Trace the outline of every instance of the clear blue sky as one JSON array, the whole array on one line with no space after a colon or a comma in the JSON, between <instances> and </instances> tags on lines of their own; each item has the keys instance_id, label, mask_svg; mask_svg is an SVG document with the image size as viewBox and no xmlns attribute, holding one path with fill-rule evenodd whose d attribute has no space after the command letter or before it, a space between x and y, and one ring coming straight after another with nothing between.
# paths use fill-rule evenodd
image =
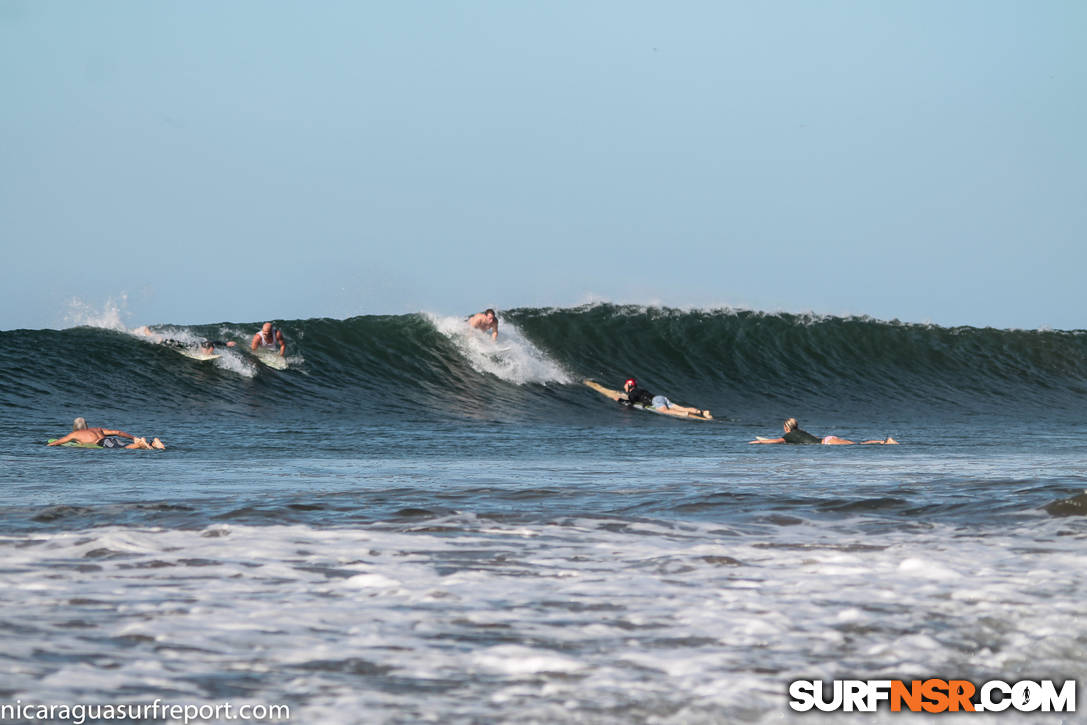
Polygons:
<instances>
[{"instance_id":1,"label":"clear blue sky","mask_svg":"<svg viewBox=\"0 0 1087 725\"><path fill-rule=\"evenodd\" d=\"M1082 286L1087 260L1087 2L1009 1L597 2L69 2L0 0L0 329L60 327L73 297L95 307L126 294L129 322L178 324L412 312L464 314L486 307L568 306L589 300L867 315L909 322L1085 329Z\"/></svg>"}]
</instances>

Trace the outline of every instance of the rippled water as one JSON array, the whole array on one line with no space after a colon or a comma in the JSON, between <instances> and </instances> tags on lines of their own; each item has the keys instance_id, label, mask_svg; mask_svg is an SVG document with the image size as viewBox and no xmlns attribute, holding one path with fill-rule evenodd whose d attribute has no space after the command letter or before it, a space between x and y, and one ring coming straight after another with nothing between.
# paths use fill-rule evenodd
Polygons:
<instances>
[{"instance_id":1,"label":"rippled water","mask_svg":"<svg viewBox=\"0 0 1087 725\"><path fill-rule=\"evenodd\" d=\"M290 352L287 370L270 370L244 350L254 325L155 326L169 339L239 341L216 361L196 362L113 319L70 330L0 333L0 703L289 703L294 723L752 723L841 721L850 715L795 713L788 708L788 682L798 679L1083 679L1087 632L1081 606L1087 598L1087 425L1078 422L1087 396L1087 335L1077 332L943 328L872 320L598 305L565 310L529 309L503 312L498 344L453 318L425 314L281 321ZM653 391L715 411L717 421L684 421L623 409L580 383L589 376L612 384L633 372ZM75 417L166 440L166 452L45 448ZM750 446L755 435L775 435L790 414L812 433L900 440L901 446ZM970 722L1074 722L1068 715L1002 713ZM909 722L919 718L883 711L864 722Z\"/></svg>"},{"instance_id":2,"label":"rippled water","mask_svg":"<svg viewBox=\"0 0 1087 725\"><path fill-rule=\"evenodd\" d=\"M748 446L744 441L763 431L745 422L687 423L611 408L612 422L580 425L450 424L360 425L183 419L173 421L165 453L46 449L10 424L0 428L6 452L0 460L1 699L22 702L171 701L290 703L295 722L818 722L820 717L789 712L786 683L794 679L950 677L972 679L1080 678L1087 649L1087 621L1084 617L1087 518L1052 515L1045 507L1087 489L1084 428L1048 433L1003 420L1000 435L966 436L958 423L891 420L899 447ZM843 419L841 432L865 432L871 421ZM884 712L869 720L902 722L903 715Z\"/></svg>"}]
</instances>

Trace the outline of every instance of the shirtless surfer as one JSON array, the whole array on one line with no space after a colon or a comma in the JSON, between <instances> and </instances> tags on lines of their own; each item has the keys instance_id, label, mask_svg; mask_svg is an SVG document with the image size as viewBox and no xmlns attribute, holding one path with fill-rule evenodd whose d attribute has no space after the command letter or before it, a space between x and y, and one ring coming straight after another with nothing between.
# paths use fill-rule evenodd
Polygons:
<instances>
[{"instance_id":1,"label":"shirtless surfer","mask_svg":"<svg viewBox=\"0 0 1087 725\"><path fill-rule=\"evenodd\" d=\"M470 327L483 331L491 330L492 335L492 339L496 340L498 333L498 322L494 309L488 308L483 312L474 314L467 320Z\"/></svg>"},{"instance_id":2,"label":"shirtless surfer","mask_svg":"<svg viewBox=\"0 0 1087 725\"><path fill-rule=\"evenodd\" d=\"M255 334L251 343L251 350L255 352L259 349L263 349L271 351L278 347L278 355L282 357L285 356L285 340L282 332L278 329L274 328L272 322L267 322L263 324L262 329Z\"/></svg>"},{"instance_id":3,"label":"shirtless surfer","mask_svg":"<svg viewBox=\"0 0 1087 725\"><path fill-rule=\"evenodd\" d=\"M834 435L829 435L821 438L813 435L800 428L796 418L789 418L784 421L784 436L777 438L758 438L748 443L753 444L812 444L835 445L846 445L855 444L855 441L848 440ZM893 438L889 436L884 440L870 440L862 441L861 445L880 444L886 444L895 445L899 443Z\"/></svg>"},{"instance_id":4,"label":"shirtless surfer","mask_svg":"<svg viewBox=\"0 0 1087 725\"><path fill-rule=\"evenodd\" d=\"M83 444L96 445L107 448L146 449L165 449L165 446L159 438L155 437L150 443L144 437L137 437L120 430L97 427L88 427L84 418L79 417L74 420L72 432L63 437L50 442L46 445L57 446L72 441ZM124 445L120 438L127 438L133 440L131 444Z\"/></svg>"}]
</instances>

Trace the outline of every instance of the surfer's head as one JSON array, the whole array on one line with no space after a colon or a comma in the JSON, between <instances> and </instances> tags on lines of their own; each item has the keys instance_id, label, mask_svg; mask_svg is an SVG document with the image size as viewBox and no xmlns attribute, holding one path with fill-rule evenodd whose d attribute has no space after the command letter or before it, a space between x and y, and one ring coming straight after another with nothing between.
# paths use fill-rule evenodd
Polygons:
<instances>
[{"instance_id":1,"label":"surfer's head","mask_svg":"<svg viewBox=\"0 0 1087 725\"><path fill-rule=\"evenodd\" d=\"M494 320L496 316L496 312L493 308L489 308L484 311L484 315L488 318L488 322Z\"/></svg>"},{"instance_id":2,"label":"surfer's head","mask_svg":"<svg viewBox=\"0 0 1087 725\"><path fill-rule=\"evenodd\" d=\"M787 418L784 423L784 429L787 433L797 429L799 426L798 422L796 418Z\"/></svg>"},{"instance_id":3,"label":"surfer's head","mask_svg":"<svg viewBox=\"0 0 1087 725\"><path fill-rule=\"evenodd\" d=\"M632 389L637 386L637 381L634 377L629 377L624 383L623 388L624 386L624 391L628 392Z\"/></svg>"},{"instance_id":4,"label":"surfer's head","mask_svg":"<svg viewBox=\"0 0 1087 725\"><path fill-rule=\"evenodd\" d=\"M270 336L272 332L273 328L273 324L271 322L267 322L263 324L261 332L265 336Z\"/></svg>"},{"instance_id":5,"label":"surfer's head","mask_svg":"<svg viewBox=\"0 0 1087 725\"><path fill-rule=\"evenodd\" d=\"M73 431L84 430L88 428L88 425L83 417L77 417L73 422Z\"/></svg>"}]
</instances>

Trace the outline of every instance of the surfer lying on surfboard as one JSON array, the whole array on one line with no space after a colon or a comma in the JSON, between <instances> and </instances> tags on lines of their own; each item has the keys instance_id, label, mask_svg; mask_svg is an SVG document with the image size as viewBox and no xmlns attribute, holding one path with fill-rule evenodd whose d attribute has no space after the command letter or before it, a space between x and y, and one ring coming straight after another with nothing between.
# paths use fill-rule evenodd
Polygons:
<instances>
[{"instance_id":1,"label":"surfer lying on surfboard","mask_svg":"<svg viewBox=\"0 0 1087 725\"><path fill-rule=\"evenodd\" d=\"M78 416L73 423L73 431L62 438L51 440L47 445L56 446L71 442L108 448L145 449L164 449L165 445L156 437L149 443L144 437L137 437L120 430L97 427L88 427L84 418ZM127 438L133 440L131 444L124 444L121 438Z\"/></svg>"},{"instance_id":2,"label":"surfer lying on surfboard","mask_svg":"<svg viewBox=\"0 0 1087 725\"><path fill-rule=\"evenodd\" d=\"M171 338L167 338L160 334L151 330L145 325L133 331L150 338L156 343L182 350L189 350L204 355L214 355L216 346L234 347L237 343L233 341L224 341L202 339L195 343L183 341Z\"/></svg>"},{"instance_id":3,"label":"surfer lying on surfboard","mask_svg":"<svg viewBox=\"0 0 1087 725\"><path fill-rule=\"evenodd\" d=\"M612 400L628 406L646 410L654 413L668 415L679 418L699 420L714 420L709 410L679 405L671 402L667 397L660 395L655 395L637 386L637 381L633 378L628 378L622 391L607 388L594 381L586 379L583 383L593 389Z\"/></svg>"},{"instance_id":4,"label":"surfer lying on surfboard","mask_svg":"<svg viewBox=\"0 0 1087 725\"><path fill-rule=\"evenodd\" d=\"M215 346L221 346L232 347L236 346L236 342L232 341L228 341L224 342L220 341L212 341L204 339L198 345L198 349L200 353L207 355L211 355L215 354Z\"/></svg>"},{"instance_id":5,"label":"surfer lying on surfboard","mask_svg":"<svg viewBox=\"0 0 1087 725\"><path fill-rule=\"evenodd\" d=\"M654 394L639 386L636 378L630 377L624 383L623 388L626 405L631 406L637 404L643 405L657 409L661 409L676 413L683 413L691 416L702 417L711 417L709 411L687 406L682 406L671 402L666 396Z\"/></svg>"},{"instance_id":6,"label":"surfer lying on surfboard","mask_svg":"<svg viewBox=\"0 0 1087 725\"><path fill-rule=\"evenodd\" d=\"M821 438L813 435L800 428L796 418L789 418L784 421L784 436L777 438L768 438L760 437L748 443L753 444L812 444L835 445L848 445L857 443L834 435L829 435ZM889 436L882 440L870 440L862 441L861 445L878 444L899 444L896 440Z\"/></svg>"}]
</instances>

